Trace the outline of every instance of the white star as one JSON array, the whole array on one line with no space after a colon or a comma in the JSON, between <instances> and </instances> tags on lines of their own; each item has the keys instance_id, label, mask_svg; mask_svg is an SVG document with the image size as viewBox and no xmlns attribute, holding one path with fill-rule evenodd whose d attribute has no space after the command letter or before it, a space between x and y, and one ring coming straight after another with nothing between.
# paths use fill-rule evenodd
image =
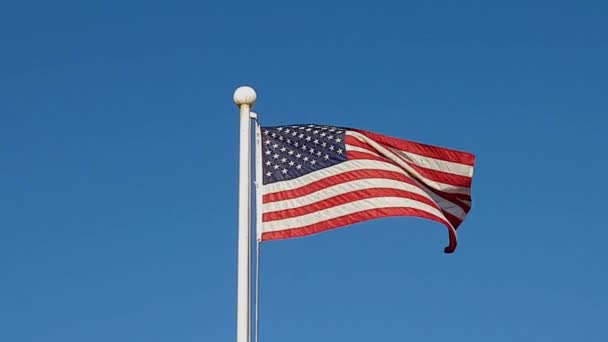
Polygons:
<instances>
[{"instance_id":1,"label":"white star","mask_svg":"<svg viewBox=\"0 0 608 342\"><path fill-rule=\"evenodd\" d=\"M309 136L307 136L305 140L307 141L311 141L312 138Z\"/></svg>"},{"instance_id":2,"label":"white star","mask_svg":"<svg viewBox=\"0 0 608 342\"><path fill-rule=\"evenodd\" d=\"M296 166L296 170L297 168L298 170L302 168L302 166L303 165L299 164Z\"/></svg>"},{"instance_id":3,"label":"white star","mask_svg":"<svg viewBox=\"0 0 608 342\"><path fill-rule=\"evenodd\" d=\"M318 134L319 132L319 130L315 130L314 129L313 134Z\"/></svg>"},{"instance_id":4,"label":"white star","mask_svg":"<svg viewBox=\"0 0 608 342\"><path fill-rule=\"evenodd\" d=\"M322 154L322 153L323 152L319 151L315 154L320 157Z\"/></svg>"},{"instance_id":5,"label":"white star","mask_svg":"<svg viewBox=\"0 0 608 342\"><path fill-rule=\"evenodd\" d=\"M290 161L289 164L289 166L293 166L295 163L296 162Z\"/></svg>"},{"instance_id":6,"label":"white star","mask_svg":"<svg viewBox=\"0 0 608 342\"><path fill-rule=\"evenodd\" d=\"M328 134L324 132L323 132L319 135L322 137L326 136Z\"/></svg>"},{"instance_id":7,"label":"white star","mask_svg":"<svg viewBox=\"0 0 608 342\"><path fill-rule=\"evenodd\" d=\"M263 133L264 135L268 135L269 133L269 131L268 130L264 130Z\"/></svg>"},{"instance_id":8,"label":"white star","mask_svg":"<svg viewBox=\"0 0 608 342\"><path fill-rule=\"evenodd\" d=\"M335 147L332 145L328 148L332 151L333 151Z\"/></svg>"},{"instance_id":9,"label":"white star","mask_svg":"<svg viewBox=\"0 0 608 342\"><path fill-rule=\"evenodd\" d=\"M302 139L304 136L304 134L300 134L299 133L298 138Z\"/></svg>"},{"instance_id":10,"label":"white star","mask_svg":"<svg viewBox=\"0 0 608 342\"><path fill-rule=\"evenodd\" d=\"M289 155L293 155L294 153L294 151L293 150L289 150L288 153Z\"/></svg>"},{"instance_id":11,"label":"white star","mask_svg":"<svg viewBox=\"0 0 608 342\"><path fill-rule=\"evenodd\" d=\"M282 147L280 150L281 152L285 152L286 151L286 147Z\"/></svg>"},{"instance_id":12,"label":"white star","mask_svg":"<svg viewBox=\"0 0 608 342\"><path fill-rule=\"evenodd\" d=\"M284 174L287 174L288 170L287 172L287 169L282 169L282 171L280 171Z\"/></svg>"},{"instance_id":13,"label":"white star","mask_svg":"<svg viewBox=\"0 0 608 342\"><path fill-rule=\"evenodd\" d=\"M326 141L325 143L324 141L321 145L323 146L321 147L326 147L327 145Z\"/></svg>"},{"instance_id":14,"label":"white star","mask_svg":"<svg viewBox=\"0 0 608 342\"><path fill-rule=\"evenodd\" d=\"M292 136L296 136L297 134L298 133L294 130L291 134Z\"/></svg>"},{"instance_id":15,"label":"white star","mask_svg":"<svg viewBox=\"0 0 608 342\"><path fill-rule=\"evenodd\" d=\"M265 150L265 154L268 155L272 154L271 153L271 151L269 150Z\"/></svg>"},{"instance_id":16,"label":"white star","mask_svg":"<svg viewBox=\"0 0 608 342\"><path fill-rule=\"evenodd\" d=\"M308 161L309 159L306 155L303 159L304 161Z\"/></svg>"},{"instance_id":17,"label":"white star","mask_svg":"<svg viewBox=\"0 0 608 342\"><path fill-rule=\"evenodd\" d=\"M342 149L338 149L337 153L340 154L342 154L343 150Z\"/></svg>"},{"instance_id":18,"label":"white star","mask_svg":"<svg viewBox=\"0 0 608 342\"><path fill-rule=\"evenodd\" d=\"M283 163L284 163L288 160L286 158L282 158L281 161Z\"/></svg>"},{"instance_id":19,"label":"white star","mask_svg":"<svg viewBox=\"0 0 608 342\"><path fill-rule=\"evenodd\" d=\"M301 148L302 150L306 150L307 148L307 146L306 145L302 145Z\"/></svg>"},{"instance_id":20,"label":"white star","mask_svg":"<svg viewBox=\"0 0 608 342\"><path fill-rule=\"evenodd\" d=\"M277 129L278 131L282 131L284 129L282 127L278 127Z\"/></svg>"},{"instance_id":21,"label":"white star","mask_svg":"<svg viewBox=\"0 0 608 342\"><path fill-rule=\"evenodd\" d=\"M334 136L333 135L329 135L327 138L331 140L331 138L332 140Z\"/></svg>"},{"instance_id":22,"label":"white star","mask_svg":"<svg viewBox=\"0 0 608 342\"><path fill-rule=\"evenodd\" d=\"M273 167L275 170L279 168L278 164L274 164L276 165L273 165Z\"/></svg>"},{"instance_id":23,"label":"white star","mask_svg":"<svg viewBox=\"0 0 608 342\"><path fill-rule=\"evenodd\" d=\"M312 154L312 152L313 154L315 150L312 148L308 151Z\"/></svg>"},{"instance_id":24,"label":"white star","mask_svg":"<svg viewBox=\"0 0 608 342\"><path fill-rule=\"evenodd\" d=\"M306 128L307 133L308 132L312 131L312 129L310 128Z\"/></svg>"},{"instance_id":25,"label":"white star","mask_svg":"<svg viewBox=\"0 0 608 342\"><path fill-rule=\"evenodd\" d=\"M301 158L301 154L299 153L297 153L296 156L296 158L299 158L297 159Z\"/></svg>"},{"instance_id":26,"label":"white star","mask_svg":"<svg viewBox=\"0 0 608 342\"><path fill-rule=\"evenodd\" d=\"M309 163L312 165L316 164L316 160L313 160Z\"/></svg>"},{"instance_id":27,"label":"white star","mask_svg":"<svg viewBox=\"0 0 608 342\"><path fill-rule=\"evenodd\" d=\"M315 144L319 144L319 140L317 139L316 139L312 142Z\"/></svg>"},{"instance_id":28,"label":"white star","mask_svg":"<svg viewBox=\"0 0 608 342\"><path fill-rule=\"evenodd\" d=\"M291 144L292 141L289 139L287 139L287 143L290 144Z\"/></svg>"},{"instance_id":29,"label":"white star","mask_svg":"<svg viewBox=\"0 0 608 342\"><path fill-rule=\"evenodd\" d=\"M274 143L272 147L275 149L279 146L279 145L275 143L275 145Z\"/></svg>"},{"instance_id":30,"label":"white star","mask_svg":"<svg viewBox=\"0 0 608 342\"><path fill-rule=\"evenodd\" d=\"M289 129L285 129L285 133L289 133L291 131Z\"/></svg>"},{"instance_id":31,"label":"white star","mask_svg":"<svg viewBox=\"0 0 608 342\"><path fill-rule=\"evenodd\" d=\"M268 166L270 166L272 164L271 161L266 161L265 165Z\"/></svg>"},{"instance_id":32,"label":"white star","mask_svg":"<svg viewBox=\"0 0 608 342\"><path fill-rule=\"evenodd\" d=\"M283 136L279 136L278 140L279 139L281 141L285 140L284 139Z\"/></svg>"},{"instance_id":33,"label":"white star","mask_svg":"<svg viewBox=\"0 0 608 342\"><path fill-rule=\"evenodd\" d=\"M272 171L271 173L270 171L266 173L266 175L267 177L271 177L272 173Z\"/></svg>"},{"instance_id":34,"label":"white star","mask_svg":"<svg viewBox=\"0 0 608 342\"><path fill-rule=\"evenodd\" d=\"M297 143L296 141L294 144L295 147L298 147L299 145L298 141Z\"/></svg>"},{"instance_id":35,"label":"white star","mask_svg":"<svg viewBox=\"0 0 608 342\"><path fill-rule=\"evenodd\" d=\"M324 159L327 160L329 159L329 155L327 154L325 154Z\"/></svg>"},{"instance_id":36,"label":"white star","mask_svg":"<svg viewBox=\"0 0 608 342\"><path fill-rule=\"evenodd\" d=\"M268 139L266 141L265 139L265 144L268 145L272 142Z\"/></svg>"},{"instance_id":37,"label":"white star","mask_svg":"<svg viewBox=\"0 0 608 342\"><path fill-rule=\"evenodd\" d=\"M273 156L274 159L278 159L279 155L275 153Z\"/></svg>"},{"instance_id":38,"label":"white star","mask_svg":"<svg viewBox=\"0 0 608 342\"><path fill-rule=\"evenodd\" d=\"M334 140L338 143L343 140L341 138L337 138Z\"/></svg>"},{"instance_id":39,"label":"white star","mask_svg":"<svg viewBox=\"0 0 608 342\"><path fill-rule=\"evenodd\" d=\"M336 129L332 128L328 130L331 132L334 132L335 130Z\"/></svg>"},{"instance_id":40,"label":"white star","mask_svg":"<svg viewBox=\"0 0 608 342\"><path fill-rule=\"evenodd\" d=\"M274 132L270 135L274 138L276 137L276 133Z\"/></svg>"}]
</instances>

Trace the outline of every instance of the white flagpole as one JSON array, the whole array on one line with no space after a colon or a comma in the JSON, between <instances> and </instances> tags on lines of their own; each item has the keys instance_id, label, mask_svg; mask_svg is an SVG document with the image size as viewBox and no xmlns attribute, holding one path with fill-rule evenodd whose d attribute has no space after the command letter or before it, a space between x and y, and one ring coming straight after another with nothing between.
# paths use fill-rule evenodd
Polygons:
<instances>
[{"instance_id":1,"label":"white flagpole","mask_svg":"<svg viewBox=\"0 0 608 342\"><path fill-rule=\"evenodd\" d=\"M251 242L250 238L251 230L250 224L251 170L251 141L250 110L255 102L257 97L256 92L250 87L243 86L236 89L233 97L234 101L240 109L240 137L239 160L239 194L238 217L238 244L237 277L237 342L250 342L250 309L251 303L250 278Z\"/></svg>"}]
</instances>

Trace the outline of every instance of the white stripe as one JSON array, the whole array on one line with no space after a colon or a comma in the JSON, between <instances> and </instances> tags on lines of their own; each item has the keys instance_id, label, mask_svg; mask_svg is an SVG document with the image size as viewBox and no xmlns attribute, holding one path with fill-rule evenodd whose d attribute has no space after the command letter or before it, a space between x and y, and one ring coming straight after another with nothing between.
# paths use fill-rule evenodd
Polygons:
<instances>
[{"instance_id":1,"label":"white stripe","mask_svg":"<svg viewBox=\"0 0 608 342\"><path fill-rule=\"evenodd\" d=\"M390 148L391 151L399 155L406 160L412 163L425 168L454 174L468 177L472 177L473 173L473 166L450 161L443 160L425 156L410 152L394 148ZM346 134L366 143L369 143L374 140L364 135L357 132L347 131Z\"/></svg>"},{"instance_id":2,"label":"white stripe","mask_svg":"<svg viewBox=\"0 0 608 342\"><path fill-rule=\"evenodd\" d=\"M365 169L375 169L398 172L412 179L410 174L401 168L391 163L387 162L372 160L349 160L338 164L312 172L297 178L289 180L263 185L263 193L265 194L296 189L310 184L321 179L346 172ZM433 188L449 193L460 194L470 194L470 188L466 187L461 187L432 181L425 178L424 185L429 186L434 185ZM408 166L409 170L413 168ZM406 164L402 160L401 163Z\"/></svg>"},{"instance_id":3,"label":"white stripe","mask_svg":"<svg viewBox=\"0 0 608 342\"><path fill-rule=\"evenodd\" d=\"M369 179L359 179L352 181L331 186L301 197L263 204L263 212L265 213L302 207L308 205L350 192L360 190L379 188L389 188L407 191L423 196L434 202L443 210L463 220L466 214L462 208L438 196L432 196L417 186L412 184L396 180L381 178L371 178Z\"/></svg>"},{"instance_id":4,"label":"white stripe","mask_svg":"<svg viewBox=\"0 0 608 342\"><path fill-rule=\"evenodd\" d=\"M471 207L471 201L462 199L457 199L461 202L469 207Z\"/></svg>"},{"instance_id":5,"label":"white stripe","mask_svg":"<svg viewBox=\"0 0 608 342\"><path fill-rule=\"evenodd\" d=\"M447 210L449 212L455 216L463 220L466 214L460 206L456 205L452 202L448 201L436 194L431 191L428 191L429 194L436 203L444 203ZM371 154L380 157L384 157L373 151L363 148L356 146L345 144L347 151L356 151ZM471 206L471 201L459 200L463 203L469 207ZM412 179L422 187L427 188L419 180ZM439 206L443 209L442 205Z\"/></svg>"},{"instance_id":6,"label":"white stripe","mask_svg":"<svg viewBox=\"0 0 608 342\"><path fill-rule=\"evenodd\" d=\"M383 157L374 151L360 147L352 145L346 144L346 150L348 151L352 151L366 153L374 155L379 157Z\"/></svg>"},{"instance_id":7,"label":"white stripe","mask_svg":"<svg viewBox=\"0 0 608 342\"><path fill-rule=\"evenodd\" d=\"M354 213L372 209L389 208L412 208L421 210L448 222L442 213L435 208L424 203L419 202L415 200L396 197L380 197L350 202L339 206L322 210L312 213L296 217L268 222L264 222L262 228L264 233L303 227Z\"/></svg>"},{"instance_id":8,"label":"white stripe","mask_svg":"<svg viewBox=\"0 0 608 342\"><path fill-rule=\"evenodd\" d=\"M366 142L370 145L379 153L384 157L392 161L397 164L411 175L416 179L428 186L440 191L455 193L453 192L459 193L464 189L464 194L469 194L471 190L467 187L460 187L449 184L436 181L430 179L424 176L402 159L393 152L371 139L366 139Z\"/></svg>"}]
</instances>

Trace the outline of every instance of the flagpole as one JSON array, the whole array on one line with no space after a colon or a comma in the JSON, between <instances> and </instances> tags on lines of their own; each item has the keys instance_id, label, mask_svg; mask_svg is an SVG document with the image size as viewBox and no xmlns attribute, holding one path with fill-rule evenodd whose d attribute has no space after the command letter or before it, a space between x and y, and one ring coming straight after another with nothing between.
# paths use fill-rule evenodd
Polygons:
<instances>
[{"instance_id":1,"label":"flagpole","mask_svg":"<svg viewBox=\"0 0 608 342\"><path fill-rule=\"evenodd\" d=\"M251 169L251 140L250 111L257 98L255 90L250 87L242 86L235 90L233 98L235 103L240 109L240 137L239 160L239 189L238 222L238 246L237 269L237 342L250 342L250 312L251 300L250 281L251 267L250 263L251 257L251 246L250 239L251 229L250 225Z\"/></svg>"}]
</instances>

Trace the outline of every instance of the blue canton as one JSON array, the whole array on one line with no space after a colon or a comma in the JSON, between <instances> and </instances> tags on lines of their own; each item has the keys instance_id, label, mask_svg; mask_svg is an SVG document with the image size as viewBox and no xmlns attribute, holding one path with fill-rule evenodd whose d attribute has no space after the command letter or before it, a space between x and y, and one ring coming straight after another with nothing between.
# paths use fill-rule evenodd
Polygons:
<instances>
[{"instance_id":1,"label":"blue canton","mask_svg":"<svg viewBox=\"0 0 608 342\"><path fill-rule=\"evenodd\" d=\"M311 172L338 164L347 160L345 144L345 132L343 128L310 124L312 125L305 125L280 126L272 127L262 127L262 150L263 172L263 183L267 184L297 178Z\"/></svg>"}]
</instances>

